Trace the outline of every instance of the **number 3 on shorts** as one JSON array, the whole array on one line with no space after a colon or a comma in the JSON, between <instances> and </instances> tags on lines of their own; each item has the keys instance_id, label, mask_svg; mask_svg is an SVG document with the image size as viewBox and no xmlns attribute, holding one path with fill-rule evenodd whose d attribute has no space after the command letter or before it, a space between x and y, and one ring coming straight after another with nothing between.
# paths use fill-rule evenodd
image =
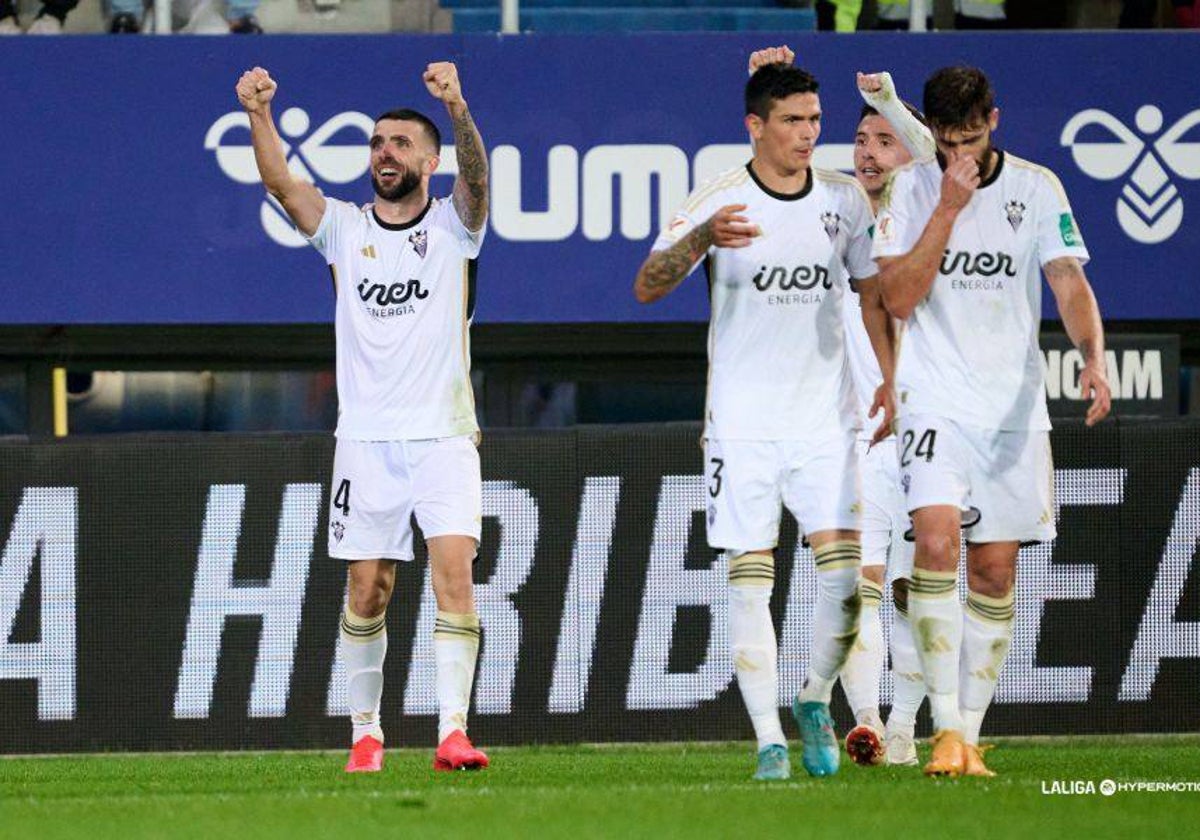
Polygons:
<instances>
[{"instance_id":1,"label":"number 3 on shorts","mask_svg":"<svg viewBox=\"0 0 1200 840\"><path fill-rule=\"evenodd\" d=\"M713 466L713 470L709 490L710 497L716 498L719 494L722 486L722 478L721 474L724 464L724 460L720 458L711 458L710 462Z\"/></svg>"},{"instance_id":2,"label":"number 3 on shorts","mask_svg":"<svg viewBox=\"0 0 1200 840\"><path fill-rule=\"evenodd\" d=\"M936 438L936 429L926 429L921 434L918 440L913 430L906 430L902 437L901 467L908 467L912 462L913 458L923 458L928 462L933 461ZM916 449L910 454L914 440L916 440Z\"/></svg>"},{"instance_id":3,"label":"number 3 on shorts","mask_svg":"<svg viewBox=\"0 0 1200 840\"><path fill-rule=\"evenodd\" d=\"M343 516L349 516L350 512L349 500L350 490L350 481L344 478L339 485L333 499L333 507L340 509Z\"/></svg>"}]
</instances>

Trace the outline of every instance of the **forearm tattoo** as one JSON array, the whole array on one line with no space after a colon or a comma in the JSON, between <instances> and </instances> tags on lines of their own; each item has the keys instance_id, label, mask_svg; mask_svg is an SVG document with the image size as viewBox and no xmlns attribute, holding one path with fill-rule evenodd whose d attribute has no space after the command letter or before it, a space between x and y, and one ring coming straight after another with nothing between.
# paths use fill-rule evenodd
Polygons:
<instances>
[{"instance_id":1,"label":"forearm tattoo","mask_svg":"<svg viewBox=\"0 0 1200 840\"><path fill-rule=\"evenodd\" d=\"M488 164L483 143L468 109L464 108L453 120L453 126L458 166L458 182L463 188L455 191L458 207L468 228L475 230L482 225L487 213L488 187Z\"/></svg>"},{"instance_id":2,"label":"forearm tattoo","mask_svg":"<svg viewBox=\"0 0 1200 840\"><path fill-rule=\"evenodd\" d=\"M694 229L671 248L658 252L649 260L643 273L643 287L648 290L661 291L669 291L682 282L692 267L707 251L713 243L713 238L711 224L707 222Z\"/></svg>"}]
</instances>

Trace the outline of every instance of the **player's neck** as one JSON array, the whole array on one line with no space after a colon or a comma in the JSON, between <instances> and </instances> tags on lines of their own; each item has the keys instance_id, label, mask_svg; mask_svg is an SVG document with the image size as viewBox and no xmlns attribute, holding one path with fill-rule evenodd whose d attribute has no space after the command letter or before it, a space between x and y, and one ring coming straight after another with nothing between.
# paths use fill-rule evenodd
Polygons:
<instances>
[{"instance_id":1,"label":"player's neck","mask_svg":"<svg viewBox=\"0 0 1200 840\"><path fill-rule=\"evenodd\" d=\"M750 163L754 175L761 185L775 193L786 195L794 195L805 191L812 171L808 166L799 170L777 167L756 156Z\"/></svg>"},{"instance_id":2,"label":"player's neck","mask_svg":"<svg viewBox=\"0 0 1200 840\"><path fill-rule=\"evenodd\" d=\"M981 183L986 184L993 175L999 162L1000 157L998 151L994 148L989 150L986 167L980 176Z\"/></svg>"},{"instance_id":3,"label":"player's neck","mask_svg":"<svg viewBox=\"0 0 1200 840\"><path fill-rule=\"evenodd\" d=\"M416 189L397 201L388 201L377 196L374 203L375 213L379 219L389 224L405 224L417 218L425 209L429 201L428 191L424 189Z\"/></svg>"}]
</instances>

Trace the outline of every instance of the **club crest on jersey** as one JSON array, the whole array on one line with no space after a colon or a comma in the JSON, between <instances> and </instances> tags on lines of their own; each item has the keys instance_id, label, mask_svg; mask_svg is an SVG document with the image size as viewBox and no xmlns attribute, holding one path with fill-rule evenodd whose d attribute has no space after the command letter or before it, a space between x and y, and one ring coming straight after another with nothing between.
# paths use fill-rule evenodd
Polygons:
<instances>
[{"instance_id":1,"label":"club crest on jersey","mask_svg":"<svg viewBox=\"0 0 1200 840\"><path fill-rule=\"evenodd\" d=\"M835 240L838 233L840 222L840 215L832 211L827 211L822 214L820 218L824 226L825 231L831 241Z\"/></svg>"},{"instance_id":2,"label":"club crest on jersey","mask_svg":"<svg viewBox=\"0 0 1200 840\"><path fill-rule=\"evenodd\" d=\"M426 230L420 230L411 234L408 241L413 245L415 251L420 258L424 258L427 251L428 235Z\"/></svg>"},{"instance_id":3,"label":"club crest on jersey","mask_svg":"<svg viewBox=\"0 0 1200 840\"><path fill-rule=\"evenodd\" d=\"M1019 201L1011 200L1005 206L1007 218L1014 231L1016 233L1023 220L1025 209L1025 205Z\"/></svg>"}]
</instances>

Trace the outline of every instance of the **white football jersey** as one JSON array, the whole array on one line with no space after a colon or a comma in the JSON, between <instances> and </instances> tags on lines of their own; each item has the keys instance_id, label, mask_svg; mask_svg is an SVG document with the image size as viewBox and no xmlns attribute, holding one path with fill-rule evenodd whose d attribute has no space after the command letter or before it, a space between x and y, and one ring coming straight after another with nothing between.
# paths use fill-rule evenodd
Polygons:
<instances>
[{"instance_id":1,"label":"white football jersey","mask_svg":"<svg viewBox=\"0 0 1200 840\"><path fill-rule=\"evenodd\" d=\"M470 374L468 329L473 307L474 265L485 231L468 232L449 199L432 199L424 212L410 223L395 225L380 221L371 205L359 206L329 198L317 231L309 240L329 263L336 289L336 373L339 402L338 438L375 441L431 439L478 432Z\"/></svg>"},{"instance_id":2,"label":"white football jersey","mask_svg":"<svg viewBox=\"0 0 1200 840\"><path fill-rule=\"evenodd\" d=\"M725 205L746 204L743 215L761 231L747 248L710 248L706 260L710 288L709 377L705 423L705 436L718 439L785 440L826 436L857 427L857 413L845 347L842 312L847 276L864 279L877 273L870 255L871 210L863 188L850 176L813 169L806 188L793 196L776 193L760 184L748 165L725 172L696 190L654 243L654 251L669 248Z\"/></svg>"},{"instance_id":3,"label":"white football jersey","mask_svg":"<svg viewBox=\"0 0 1200 840\"><path fill-rule=\"evenodd\" d=\"M1043 363L1037 336L1041 318L1041 266L1057 257L1072 256L1086 263L1088 255L1059 179L1049 170L1002 151L995 170L958 216L930 294L917 305L908 320L896 372L900 414L934 414L980 428L1003 430L1047 430L1051 427L1045 399ZM874 239L874 257L900 256L913 248L939 200L943 172L936 160L913 163L897 171L881 207Z\"/></svg>"}]
</instances>

